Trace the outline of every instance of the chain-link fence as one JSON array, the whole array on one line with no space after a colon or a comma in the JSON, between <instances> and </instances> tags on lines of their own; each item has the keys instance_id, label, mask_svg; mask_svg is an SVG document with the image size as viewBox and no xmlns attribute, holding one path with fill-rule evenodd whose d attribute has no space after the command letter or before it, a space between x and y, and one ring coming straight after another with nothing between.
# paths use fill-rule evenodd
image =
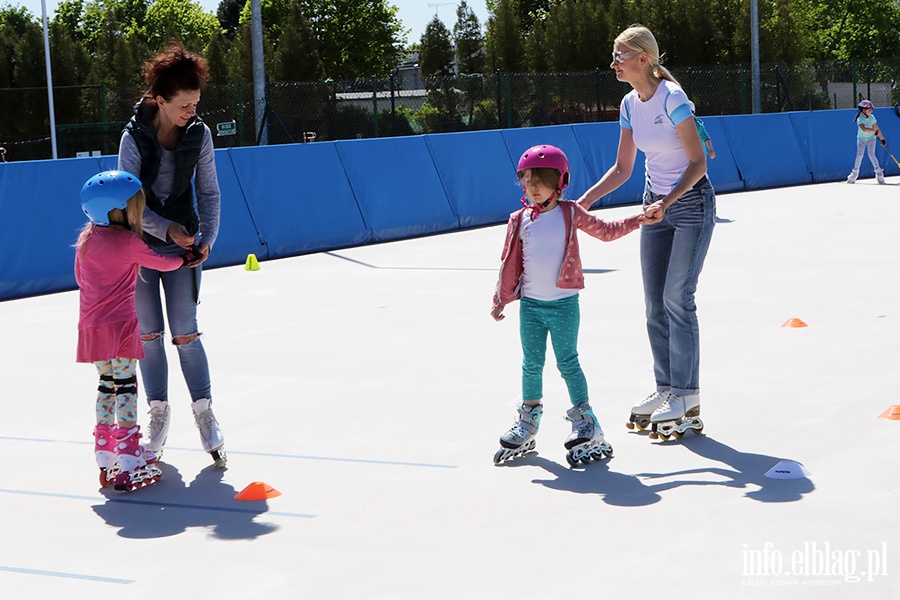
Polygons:
<instances>
[{"instance_id":1,"label":"chain-link fence","mask_svg":"<svg viewBox=\"0 0 900 600\"><path fill-rule=\"evenodd\" d=\"M266 85L266 102L262 124L269 144L294 143L618 120L618 105L631 86L618 81L609 68L588 72L566 73L496 73L424 78L399 71L387 79L298 83L271 82ZM766 113L855 107L860 98L870 98L877 106L900 105L900 59L817 63L805 65L766 65L761 68L761 111ZM121 130L143 90L99 86L54 87L58 157L72 157L84 152L117 153ZM0 89L0 145L6 148L6 160L46 159L52 156L46 88ZM752 76L748 67L670 68L696 106L698 116L752 113ZM241 83L209 85L202 94L200 113L215 135L215 147L251 146L260 143L251 84Z\"/></svg>"}]
</instances>

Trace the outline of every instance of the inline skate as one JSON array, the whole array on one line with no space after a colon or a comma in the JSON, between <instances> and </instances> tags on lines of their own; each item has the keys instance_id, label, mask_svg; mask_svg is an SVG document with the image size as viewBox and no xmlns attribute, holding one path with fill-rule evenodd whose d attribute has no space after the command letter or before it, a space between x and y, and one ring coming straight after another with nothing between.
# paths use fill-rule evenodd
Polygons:
<instances>
[{"instance_id":1,"label":"inline skate","mask_svg":"<svg viewBox=\"0 0 900 600\"><path fill-rule=\"evenodd\" d=\"M605 440L602 429L599 425L588 402L584 402L569 409L566 414L566 419L572 423L572 432L567 438L564 445L567 450L566 459L570 466L574 467L580 463L589 464L593 460L598 461L612 456L613 452L612 446Z\"/></svg>"},{"instance_id":2,"label":"inline skate","mask_svg":"<svg viewBox=\"0 0 900 600\"><path fill-rule=\"evenodd\" d=\"M224 447L224 436L220 429L211 407L211 399L205 398L192 402L192 408L196 425L199 431L204 450L210 454L216 468L225 468L227 459Z\"/></svg>"},{"instance_id":3,"label":"inline skate","mask_svg":"<svg viewBox=\"0 0 900 600\"><path fill-rule=\"evenodd\" d=\"M657 391L647 397L633 406L631 412L631 416L625 426L630 430L637 429L642 431L651 426L651 416L655 410L661 406L669 396L669 391Z\"/></svg>"},{"instance_id":4,"label":"inline skate","mask_svg":"<svg viewBox=\"0 0 900 600\"><path fill-rule=\"evenodd\" d=\"M538 431L543 408L542 404L531 406L520 404L516 420L511 428L500 437L501 448L495 453L493 460L495 464L523 455L535 448L535 437Z\"/></svg>"},{"instance_id":5,"label":"inline skate","mask_svg":"<svg viewBox=\"0 0 900 600\"><path fill-rule=\"evenodd\" d=\"M106 477L113 482L114 490L128 492L154 484L162 477L162 470L156 463L157 459L155 454L144 449L140 444L141 435L139 426L135 425L132 429L116 428L112 433L112 437L115 443L116 463Z\"/></svg>"},{"instance_id":6,"label":"inline skate","mask_svg":"<svg viewBox=\"0 0 900 600\"><path fill-rule=\"evenodd\" d=\"M703 423L700 418L700 401L699 394L680 396L670 394L667 398L651 416L651 422L652 430L649 437L653 439L661 438L664 442L672 437L681 438L686 431L690 429L696 434L700 434L703 429Z\"/></svg>"}]
</instances>

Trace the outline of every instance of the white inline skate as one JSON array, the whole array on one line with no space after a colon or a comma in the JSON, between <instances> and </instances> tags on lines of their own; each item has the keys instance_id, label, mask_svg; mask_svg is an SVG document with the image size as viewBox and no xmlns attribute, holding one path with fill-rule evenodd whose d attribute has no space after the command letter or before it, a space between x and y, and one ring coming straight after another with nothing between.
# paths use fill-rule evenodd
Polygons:
<instances>
[{"instance_id":1,"label":"white inline skate","mask_svg":"<svg viewBox=\"0 0 900 600\"><path fill-rule=\"evenodd\" d=\"M659 392L657 391L637 403L632 407L631 414L626 426L630 430L637 428L641 432L651 426L651 416L665 401L669 395L668 391Z\"/></svg>"},{"instance_id":2,"label":"white inline skate","mask_svg":"<svg viewBox=\"0 0 900 600\"><path fill-rule=\"evenodd\" d=\"M538 431L543 408L541 404L530 406L522 404L518 408L518 414L512 427L500 437L501 448L495 454L493 460L495 464L523 455L535 448L535 436Z\"/></svg>"},{"instance_id":3,"label":"white inline skate","mask_svg":"<svg viewBox=\"0 0 900 600\"><path fill-rule=\"evenodd\" d=\"M115 450L117 458L115 466L107 472L107 477L114 485L114 490L128 492L154 484L162 477L162 471L158 464L155 454L143 448L140 444L141 435L139 426L135 425L132 429L116 428L112 433L112 437L115 442Z\"/></svg>"},{"instance_id":4,"label":"white inline skate","mask_svg":"<svg viewBox=\"0 0 900 600\"><path fill-rule=\"evenodd\" d=\"M670 394L667 398L651 416L652 430L649 437L653 439L661 438L664 442L672 437L681 438L686 431L690 429L696 434L700 434L703 429L703 423L700 418L700 401L699 394L680 396Z\"/></svg>"},{"instance_id":5,"label":"white inline skate","mask_svg":"<svg viewBox=\"0 0 900 600\"><path fill-rule=\"evenodd\" d=\"M145 447L156 454L158 458L162 457L163 449L166 442L169 430L169 425L170 409L168 401L162 400L150 400L149 422L147 429L147 440Z\"/></svg>"},{"instance_id":6,"label":"white inline skate","mask_svg":"<svg viewBox=\"0 0 900 600\"><path fill-rule=\"evenodd\" d=\"M566 414L566 419L572 423L572 431L565 442L565 447L568 451L566 455L566 459L570 466L574 467L580 463L589 464L592 460L599 461L612 456L613 452L612 446L605 440L602 429L599 425L588 402L584 402L569 409Z\"/></svg>"},{"instance_id":7,"label":"white inline skate","mask_svg":"<svg viewBox=\"0 0 900 600\"><path fill-rule=\"evenodd\" d=\"M210 454L216 468L225 468L227 460L224 445L224 437L220 429L211 407L211 399L204 398L193 402L192 408L196 425L200 433L202 445L205 451Z\"/></svg>"}]
</instances>

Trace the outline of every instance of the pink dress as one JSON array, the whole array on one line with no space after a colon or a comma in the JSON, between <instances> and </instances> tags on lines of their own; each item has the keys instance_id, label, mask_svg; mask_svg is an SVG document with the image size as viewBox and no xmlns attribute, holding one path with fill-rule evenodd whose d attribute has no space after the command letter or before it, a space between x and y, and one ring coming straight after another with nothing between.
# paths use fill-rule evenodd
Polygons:
<instances>
[{"instance_id":1,"label":"pink dress","mask_svg":"<svg viewBox=\"0 0 900 600\"><path fill-rule=\"evenodd\" d=\"M182 267L184 260L179 256L162 256L153 251L133 232L96 226L82 246L76 248L75 277L80 289L80 316L78 326L77 362L92 362L110 360L114 358L144 358L134 298L139 265L162 271L170 271Z\"/></svg>"}]
</instances>

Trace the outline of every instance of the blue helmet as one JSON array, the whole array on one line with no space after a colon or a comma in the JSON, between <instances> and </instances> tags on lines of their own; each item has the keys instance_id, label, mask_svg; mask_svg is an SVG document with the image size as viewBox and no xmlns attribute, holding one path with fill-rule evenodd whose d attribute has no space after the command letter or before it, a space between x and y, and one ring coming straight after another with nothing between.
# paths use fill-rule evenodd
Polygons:
<instances>
[{"instance_id":1,"label":"blue helmet","mask_svg":"<svg viewBox=\"0 0 900 600\"><path fill-rule=\"evenodd\" d=\"M109 212L114 209L125 209L129 199L141 189L142 185L137 177L125 171L112 170L99 173L90 178L84 185L81 192L81 202L84 213L94 225L109 226Z\"/></svg>"}]
</instances>

